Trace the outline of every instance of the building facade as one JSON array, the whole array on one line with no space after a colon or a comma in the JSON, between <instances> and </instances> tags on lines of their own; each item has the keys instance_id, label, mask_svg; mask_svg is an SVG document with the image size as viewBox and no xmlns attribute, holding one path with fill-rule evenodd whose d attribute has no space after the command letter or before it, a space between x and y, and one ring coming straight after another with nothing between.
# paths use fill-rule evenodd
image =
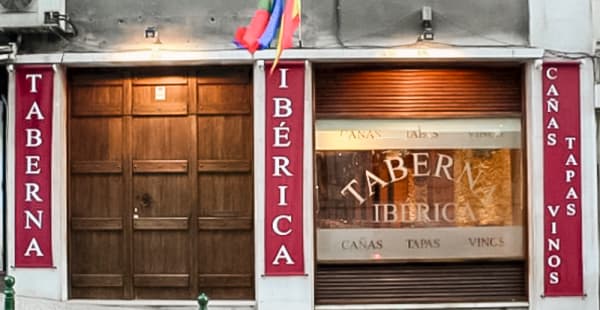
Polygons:
<instances>
[{"instance_id":1,"label":"building facade","mask_svg":"<svg viewBox=\"0 0 600 310\"><path fill-rule=\"evenodd\" d=\"M596 83L597 1L417 1L379 1L366 8L364 1L303 1L302 22L291 49L285 50L275 68L273 47L252 54L231 44L235 28L248 24L256 5L245 1L38 1L7 1L0 32L1 60L7 72L0 74L0 91L6 98L4 200L5 273L15 276L18 309L135 309L195 309L195 296L205 291L211 299L208 309L599 309L599 281Z\"/></svg>"}]
</instances>

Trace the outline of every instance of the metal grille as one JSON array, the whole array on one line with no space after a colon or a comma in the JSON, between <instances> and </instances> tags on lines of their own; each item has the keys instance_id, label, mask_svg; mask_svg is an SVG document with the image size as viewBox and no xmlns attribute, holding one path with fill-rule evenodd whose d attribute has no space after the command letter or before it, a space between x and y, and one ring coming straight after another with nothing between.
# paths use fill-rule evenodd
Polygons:
<instances>
[{"instance_id":1,"label":"metal grille","mask_svg":"<svg viewBox=\"0 0 600 310\"><path fill-rule=\"evenodd\" d=\"M380 304L403 303L499 301L527 301L525 277L526 273L525 262L521 261L510 261L508 262L475 262L453 263L419 263L397 264L329 265L318 264L316 276L316 304Z\"/></svg>"}]
</instances>

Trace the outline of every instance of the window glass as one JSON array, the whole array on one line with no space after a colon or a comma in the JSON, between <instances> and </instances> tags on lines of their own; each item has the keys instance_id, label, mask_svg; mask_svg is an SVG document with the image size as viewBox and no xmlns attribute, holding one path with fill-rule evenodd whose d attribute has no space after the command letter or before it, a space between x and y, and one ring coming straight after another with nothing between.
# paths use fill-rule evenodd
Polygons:
<instances>
[{"instance_id":1,"label":"window glass","mask_svg":"<svg viewBox=\"0 0 600 310\"><path fill-rule=\"evenodd\" d=\"M522 161L520 118L492 118L486 119L352 120L318 120L316 128L317 220L317 257L319 261L364 261L369 262L415 260L427 261L493 258L523 258Z\"/></svg>"}]
</instances>

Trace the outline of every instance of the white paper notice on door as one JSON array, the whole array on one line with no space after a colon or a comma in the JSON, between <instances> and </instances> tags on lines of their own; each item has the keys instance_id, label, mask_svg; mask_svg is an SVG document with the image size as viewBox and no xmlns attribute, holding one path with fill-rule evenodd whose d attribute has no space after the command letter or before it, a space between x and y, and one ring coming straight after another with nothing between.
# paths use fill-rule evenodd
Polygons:
<instances>
[{"instance_id":1,"label":"white paper notice on door","mask_svg":"<svg viewBox=\"0 0 600 310\"><path fill-rule=\"evenodd\" d=\"M162 101L166 100L166 87L164 86L156 86L155 89L155 100L158 101Z\"/></svg>"}]
</instances>

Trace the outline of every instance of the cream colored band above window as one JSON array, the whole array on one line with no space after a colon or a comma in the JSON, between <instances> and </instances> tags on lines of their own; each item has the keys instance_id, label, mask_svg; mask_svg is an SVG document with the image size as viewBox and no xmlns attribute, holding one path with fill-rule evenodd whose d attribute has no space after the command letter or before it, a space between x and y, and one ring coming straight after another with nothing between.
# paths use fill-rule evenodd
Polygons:
<instances>
[{"instance_id":1,"label":"cream colored band above window","mask_svg":"<svg viewBox=\"0 0 600 310\"><path fill-rule=\"evenodd\" d=\"M316 150L363 150L386 149L460 149L464 148L477 149L521 148L520 118L478 118L476 119L442 119L378 120L318 120L316 124Z\"/></svg>"}]
</instances>

